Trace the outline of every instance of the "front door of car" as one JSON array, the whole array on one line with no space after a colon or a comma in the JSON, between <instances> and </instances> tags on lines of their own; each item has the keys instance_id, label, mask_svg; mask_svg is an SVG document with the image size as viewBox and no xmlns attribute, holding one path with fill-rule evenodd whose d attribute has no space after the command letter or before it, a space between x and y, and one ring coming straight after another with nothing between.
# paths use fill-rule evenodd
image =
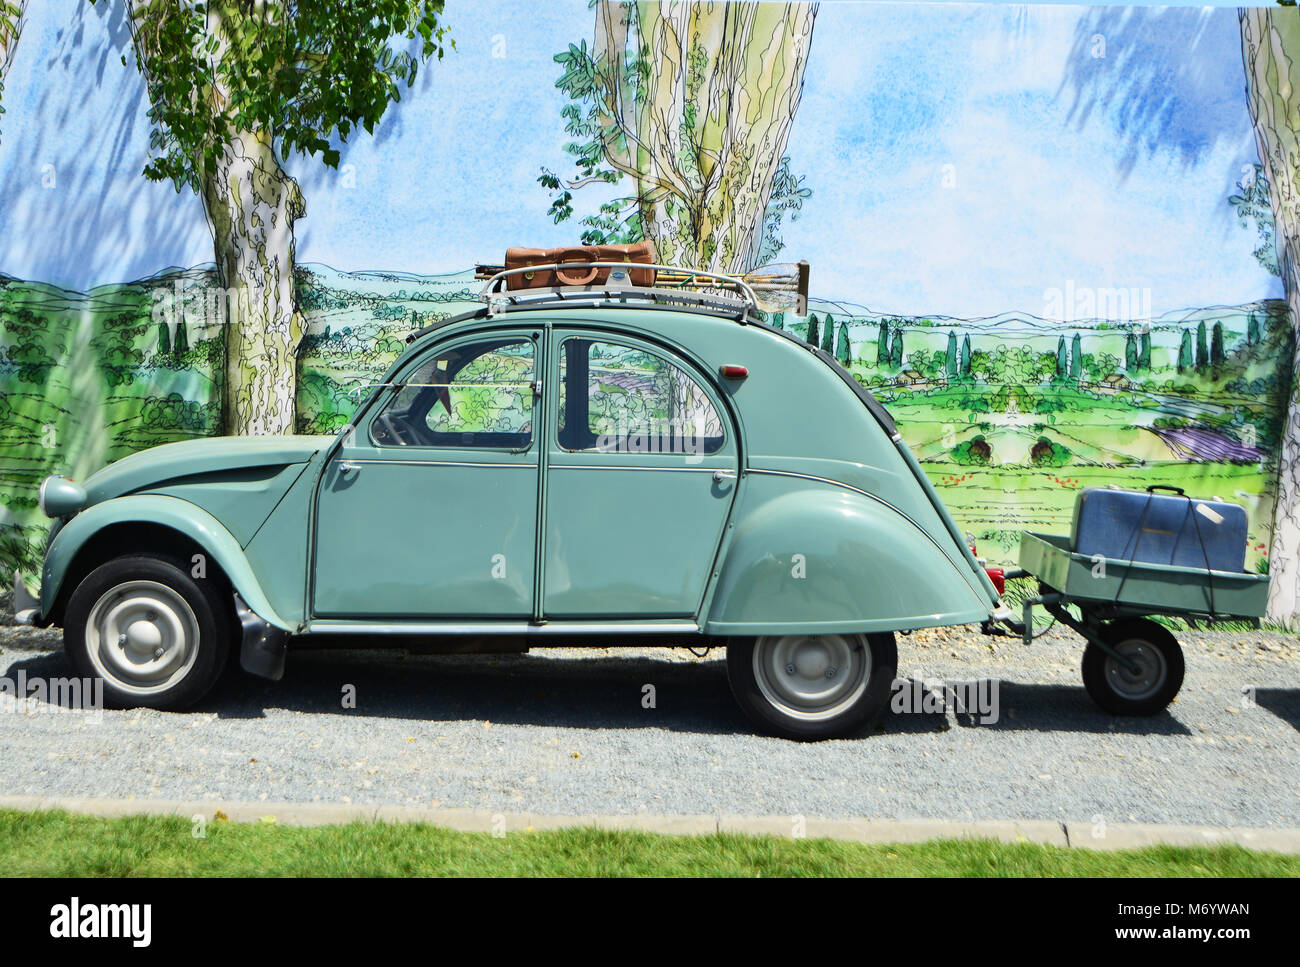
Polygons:
<instances>
[{"instance_id":1,"label":"front door of car","mask_svg":"<svg viewBox=\"0 0 1300 967\"><path fill-rule=\"evenodd\" d=\"M535 555L538 510L540 393L536 392L539 340L535 331L466 336L434 347L396 377L397 387L385 389L334 455L321 476L316 517L312 603L314 616L332 618L530 618L534 615Z\"/></svg>"},{"instance_id":2,"label":"front door of car","mask_svg":"<svg viewBox=\"0 0 1300 967\"><path fill-rule=\"evenodd\" d=\"M708 378L684 359L660 347L618 334L556 329L551 336L552 415L547 417L542 610L546 619L649 618L693 617L700 608L736 489L739 449L734 426Z\"/></svg>"}]
</instances>

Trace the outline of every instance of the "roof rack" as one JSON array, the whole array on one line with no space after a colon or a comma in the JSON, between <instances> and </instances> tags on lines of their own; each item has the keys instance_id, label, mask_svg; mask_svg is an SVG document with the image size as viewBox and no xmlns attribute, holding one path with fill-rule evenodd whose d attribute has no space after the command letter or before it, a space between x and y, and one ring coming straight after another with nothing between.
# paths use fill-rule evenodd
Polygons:
<instances>
[{"instance_id":1,"label":"roof rack","mask_svg":"<svg viewBox=\"0 0 1300 967\"><path fill-rule=\"evenodd\" d=\"M476 267L476 279L487 280L478 298L487 304L491 316L510 306L529 305L552 301L571 302L578 298L626 302L633 299L659 303L700 305L726 312L739 311L738 317L742 322L752 311L756 319L764 308L762 296L795 296L800 313L806 311L810 270L806 261L791 266L771 266L738 276L706 270L651 263L577 260L525 266L510 270L498 265L480 265ZM509 289L510 276L545 271L583 269L608 269L606 281L596 284L589 283L542 288ZM635 285L631 272L653 270L654 280L650 286Z\"/></svg>"}]
</instances>

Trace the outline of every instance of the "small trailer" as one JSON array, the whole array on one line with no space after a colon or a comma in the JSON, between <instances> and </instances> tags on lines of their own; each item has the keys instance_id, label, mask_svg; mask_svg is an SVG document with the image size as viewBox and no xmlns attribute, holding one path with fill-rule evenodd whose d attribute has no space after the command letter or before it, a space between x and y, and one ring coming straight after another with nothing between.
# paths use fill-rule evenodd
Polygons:
<instances>
[{"instance_id":1,"label":"small trailer","mask_svg":"<svg viewBox=\"0 0 1300 967\"><path fill-rule=\"evenodd\" d=\"M1022 536L1019 555L1020 570L1007 573L1006 579L1033 577L1039 580L1039 594L1024 601L1022 621L1008 623L1022 634L1026 645L1034 638L1033 608L1040 605L1057 621L1077 632L1087 641L1082 663L1082 681L1091 698L1105 711L1119 715L1153 715L1165 709L1181 689L1185 662L1178 642L1169 630L1151 618L1157 616L1188 618L1260 618L1265 612L1268 590L1268 575L1121 559L1076 551L1071 537L1025 532ZM1076 607L1079 618L1070 613L1069 607Z\"/></svg>"}]
</instances>

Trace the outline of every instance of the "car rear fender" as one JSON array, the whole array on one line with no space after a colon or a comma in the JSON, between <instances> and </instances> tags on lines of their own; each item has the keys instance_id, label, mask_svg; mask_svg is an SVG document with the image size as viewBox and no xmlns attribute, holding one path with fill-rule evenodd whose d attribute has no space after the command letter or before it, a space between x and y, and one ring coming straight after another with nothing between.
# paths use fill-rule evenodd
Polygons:
<instances>
[{"instance_id":1,"label":"car rear fender","mask_svg":"<svg viewBox=\"0 0 1300 967\"><path fill-rule=\"evenodd\" d=\"M709 604L706 632L721 635L875 632L984 621L992 611L987 598L918 524L880 498L832 484L788 477L748 474L730 540L725 548L716 589Z\"/></svg>"}]
</instances>

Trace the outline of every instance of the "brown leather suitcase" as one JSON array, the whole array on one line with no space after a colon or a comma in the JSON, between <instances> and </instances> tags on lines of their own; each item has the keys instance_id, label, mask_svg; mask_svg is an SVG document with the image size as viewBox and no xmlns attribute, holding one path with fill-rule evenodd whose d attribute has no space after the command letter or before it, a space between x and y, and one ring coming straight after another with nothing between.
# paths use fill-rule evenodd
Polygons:
<instances>
[{"instance_id":1,"label":"brown leather suitcase","mask_svg":"<svg viewBox=\"0 0 1300 967\"><path fill-rule=\"evenodd\" d=\"M507 249L505 263L507 270L554 263L599 261L650 264L655 262L654 243L647 241L628 245L601 245L540 249L517 247ZM557 270L549 269L514 274L506 277L507 289L542 288L603 284L608 278L609 268L577 267L571 269L561 268ZM633 284L639 286L652 286L655 280L655 269L632 269L629 274Z\"/></svg>"}]
</instances>

